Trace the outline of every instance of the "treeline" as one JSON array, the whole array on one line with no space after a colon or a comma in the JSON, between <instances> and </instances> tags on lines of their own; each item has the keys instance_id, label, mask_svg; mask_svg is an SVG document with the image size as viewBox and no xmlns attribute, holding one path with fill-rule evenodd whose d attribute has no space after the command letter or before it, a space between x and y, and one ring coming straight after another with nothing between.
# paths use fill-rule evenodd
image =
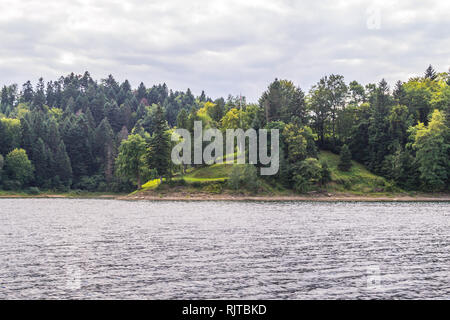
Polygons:
<instances>
[{"instance_id":1,"label":"treeline","mask_svg":"<svg viewBox=\"0 0 450 320\"><path fill-rule=\"evenodd\" d=\"M348 170L352 159L365 164L372 172L384 176L395 185L408 190L439 191L448 190L450 174L450 72L438 73L430 66L423 75L396 84L391 89L383 79L377 84L362 85L355 81L346 84L342 75L325 76L306 94L290 81L274 79L256 104L247 103L244 96L212 99L203 92L196 98L189 89L185 92L171 90L164 84L148 88L142 83L134 90L127 80L120 84L111 76L98 82L93 80L87 71L83 76L73 74L45 83L41 77L35 87L28 80L19 91L18 85L4 86L1 91L0 112L0 188L11 190L34 188L46 190L130 191L148 178L169 177L187 169L171 164L170 153L174 142L170 141L170 130L176 127L193 131L194 121L201 120L204 127L225 130L229 128L279 128L281 133L280 170L276 176L264 178L301 192L316 184L326 184L329 180L328 164L317 161L318 150L323 149L342 154L342 170Z\"/></svg>"}]
</instances>

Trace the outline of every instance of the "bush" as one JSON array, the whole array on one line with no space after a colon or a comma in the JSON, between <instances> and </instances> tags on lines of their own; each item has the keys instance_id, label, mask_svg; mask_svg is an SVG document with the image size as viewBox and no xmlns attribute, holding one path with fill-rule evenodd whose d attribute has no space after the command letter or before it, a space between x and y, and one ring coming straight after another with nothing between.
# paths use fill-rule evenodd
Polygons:
<instances>
[{"instance_id":1,"label":"bush","mask_svg":"<svg viewBox=\"0 0 450 320\"><path fill-rule=\"evenodd\" d=\"M218 183L212 183L212 184L205 186L202 190L206 192L216 194L220 194L222 191L222 185Z\"/></svg>"},{"instance_id":2,"label":"bush","mask_svg":"<svg viewBox=\"0 0 450 320\"><path fill-rule=\"evenodd\" d=\"M78 189L86 190L92 192L97 191L99 186L101 182L105 182L103 176L99 175L95 175L93 176L82 176L79 182L74 185L75 188Z\"/></svg>"},{"instance_id":3,"label":"bush","mask_svg":"<svg viewBox=\"0 0 450 320\"><path fill-rule=\"evenodd\" d=\"M12 190L17 191L15 190L20 190L22 185L20 181L14 180L5 180L7 181L3 181L3 189L6 190Z\"/></svg>"},{"instance_id":4,"label":"bush","mask_svg":"<svg viewBox=\"0 0 450 320\"><path fill-rule=\"evenodd\" d=\"M307 159L297 164L292 167L292 176L293 187L295 191L302 193L309 191L313 185L321 181L322 177L322 167L317 159L313 158L307 158Z\"/></svg>"},{"instance_id":5,"label":"bush","mask_svg":"<svg viewBox=\"0 0 450 320\"><path fill-rule=\"evenodd\" d=\"M34 195L39 195L40 193L40 191L38 187L30 187L25 190L25 191L27 194Z\"/></svg>"},{"instance_id":6,"label":"bush","mask_svg":"<svg viewBox=\"0 0 450 320\"><path fill-rule=\"evenodd\" d=\"M242 184L244 184L249 191L253 192L257 192L257 191L259 187L259 182L257 172L257 170L255 166L250 164L246 164L244 170L242 177Z\"/></svg>"},{"instance_id":7,"label":"bush","mask_svg":"<svg viewBox=\"0 0 450 320\"><path fill-rule=\"evenodd\" d=\"M234 190L238 190L240 185L240 171L241 171L238 165L233 165L233 167L228 180L228 187Z\"/></svg>"},{"instance_id":8,"label":"bush","mask_svg":"<svg viewBox=\"0 0 450 320\"><path fill-rule=\"evenodd\" d=\"M320 180L321 185L324 185L331 181L331 172L326 161L322 161L321 164L321 182Z\"/></svg>"},{"instance_id":9,"label":"bush","mask_svg":"<svg viewBox=\"0 0 450 320\"><path fill-rule=\"evenodd\" d=\"M293 177L294 183L294 190L299 193L305 193L309 191L310 189L310 184L306 178L301 175L296 175Z\"/></svg>"},{"instance_id":10,"label":"bush","mask_svg":"<svg viewBox=\"0 0 450 320\"><path fill-rule=\"evenodd\" d=\"M338 169L342 171L349 171L352 165L351 160L352 158L351 153L347 145L346 144L342 146L340 154L340 161L338 165Z\"/></svg>"}]
</instances>

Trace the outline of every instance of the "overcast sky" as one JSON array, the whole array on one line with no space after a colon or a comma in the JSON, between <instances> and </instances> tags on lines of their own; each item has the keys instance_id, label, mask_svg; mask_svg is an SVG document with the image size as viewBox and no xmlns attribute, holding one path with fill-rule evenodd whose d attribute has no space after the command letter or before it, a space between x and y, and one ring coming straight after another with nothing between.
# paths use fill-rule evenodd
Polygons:
<instances>
[{"instance_id":1,"label":"overcast sky","mask_svg":"<svg viewBox=\"0 0 450 320\"><path fill-rule=\"evenodd\" d=\"M0 84L22 83L29 79L34 83L42 75L46 81L56 79L71 72L82 73L87 69L95 80L102 79L111 73L119 80L129 79L134 88L142 81L148 86L165 81L171 89L184 90L189 87L197 96L203 88L213 98L242 93L251 101L256 101L262 92L275 77L292 80L306 92L324 74L337 73L344 75L347 82L354 80L364 83L377 82L384 76L392 85L397 79L406 80L413 75L421 74L430 63L439 71L447 71L450 65L450 1L367 1L345 0L316 1L238 0L205 1L187 0L144 1L130 0L113 1L109 0L90 1L86 0L42 0L38 1L0 0Z\"/></svg>"}]
</instances>

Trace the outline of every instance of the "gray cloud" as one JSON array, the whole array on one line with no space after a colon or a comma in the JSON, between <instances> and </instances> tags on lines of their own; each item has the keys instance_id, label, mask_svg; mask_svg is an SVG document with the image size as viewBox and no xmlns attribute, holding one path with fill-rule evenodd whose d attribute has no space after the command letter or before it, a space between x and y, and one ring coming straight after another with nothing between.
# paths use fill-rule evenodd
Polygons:
<instances>
[{"instance_id":1,"label":"gray cloud","mask_svg":"<svg viewBox=\"0 0 450 320\"><path fill-rule=\"evenodd\" d=\"M450 65L450 23L448 19L450 3L443 1L359 1L353 0L303 1L259 0L237 1L139 1L135 0L109 1L68 0L18 1L0 0L0 84L22 83L29 79L34 81L42 75L47 81L72 72L82 73L87 69L97 80L111 73L119 80L129 79L134 87L141 81L149 85L165 81L172 89L185 90L188 86L197 94L203 89L212 97L243 93L252 101L256 101L260 94L275 77L291 79L306 91L323 75L331 73L342 73L347 81L376 82L385 77L391 84L398 79L406 80L412 75L421 74L429 63L444 72ZM379 21L379 28L371 28L370 21Z\"/></svg>"}]
</instances>

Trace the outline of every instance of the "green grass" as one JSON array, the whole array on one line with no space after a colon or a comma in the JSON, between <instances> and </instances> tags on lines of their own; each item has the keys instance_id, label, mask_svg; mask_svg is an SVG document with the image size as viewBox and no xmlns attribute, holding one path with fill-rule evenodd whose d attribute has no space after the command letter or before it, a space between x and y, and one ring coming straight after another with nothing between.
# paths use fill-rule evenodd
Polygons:
<instances>
[{"instance_id":1,"label":"green grass","mask_svg":"<svg viewBox=\"0 0 450 320\"><path fill-rule=\"evenodd\" d=\"M402 190L395 188L385 179L370 172L362 164L352 161L352 168L347 172L338 170L339 156L327 151L321 151L319 154L319 161L327 161L331 174L332 181L325 186L326 192L337 193L344 192L359 195L371 194L374 195L385 195L394 192L401 192ZM217 182L223 182L227 181L231 172L233 167L233 163L223 163L195 168L190 168L185 175L175 175L172 179L176 181L183 179L186 183L186 188L204 188L209 185L213 185ZM259 179L260 183L260 192L263 194L273 194L282 195L292 193L292 190L287 190L280 183L270 184L265 179ZM160 179L155 179L149 181L142 186L143 191L157 189L160 185Z\"/></svg>"},{"instance_id":2,"label":"green grass","mask_svg":"<svg viewBox=\"0 0 450 320\"><path fill-rule=\"evenodd\" d=\"M338 169L339 156L328 151L321 151L319 155L319 161L326 161L330 169L332 181L327 186L327 190L331 192L345 192L349 191L356 194L376 193L380 193L388 191L402 191L398 189L392 190L385 190L393 187L384 178L376 175L367 170L365 166L353 160L351 169L347 172L342 171Z\"/></svg>"},{"instance_id":3,"label":"green grass","mask_svg":"<svg viewBox=\"0 0 450 320\"><path fill-rule=\"evenodd\" d=\"M214 164L210 166L207 166L196 169L184 176L184 180L188 182L193 181L199 182L200 181L222 181L227 180L232 169L232 164L221 163L223 164Z\"/></svg>"}]
</instances>

